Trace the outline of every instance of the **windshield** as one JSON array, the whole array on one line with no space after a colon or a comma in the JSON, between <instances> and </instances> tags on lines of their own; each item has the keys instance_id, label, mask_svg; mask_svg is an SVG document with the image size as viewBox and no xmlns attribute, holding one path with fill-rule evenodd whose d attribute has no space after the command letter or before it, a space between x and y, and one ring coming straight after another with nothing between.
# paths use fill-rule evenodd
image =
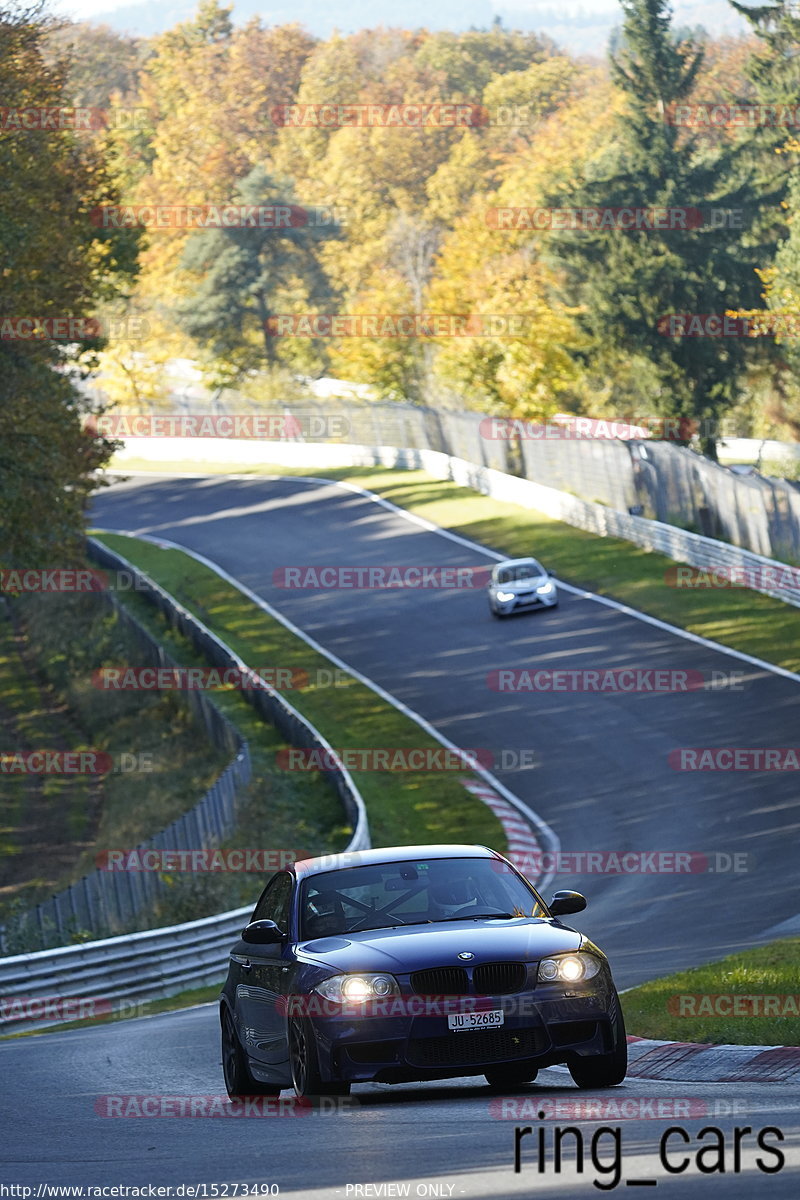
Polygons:
<instances>
[{"instance_id":1,"label":"windshield","mask_svg":"<svg viewBox=\"0 0 800 1200\"><path fill-rule=\"evenodd\" d=\"M301 903L301 939L345 934L363 930L476 918L545 917L547 913L534 890L523 882L505 863L490 858L447 858L402 861L339 870L313 876L304 882Z\"/></svg>"},{"instance_id":2,"label":"windshield","mask_svg":"<svg viewBox=\"0 0 800 1200\"><path fill-rule=\"evenodd\" d=\"M505 584L522 581L529 578L546 574L541 565L534 558L511 566L501 567L496 570L496 583Z\"/></svg>"}]
</instances>

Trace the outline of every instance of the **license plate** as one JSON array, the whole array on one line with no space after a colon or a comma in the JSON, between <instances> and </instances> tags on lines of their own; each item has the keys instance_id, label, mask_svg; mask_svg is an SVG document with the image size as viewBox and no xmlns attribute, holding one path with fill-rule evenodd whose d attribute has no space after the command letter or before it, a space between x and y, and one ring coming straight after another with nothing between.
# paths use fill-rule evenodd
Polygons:
<instances>
[{"instance_id":1,"label":"license plate","mask_svg":"<svg viewBox=\"0 0 800 1200\"><path fill-rule=\"evenodd\" d=\"M495 1028L504 1025L504 1010L486 1010L455 1014L448 1014L448 1026L450 1031L456 1031L483 1028Z\"/></svg>"}]
</instances>

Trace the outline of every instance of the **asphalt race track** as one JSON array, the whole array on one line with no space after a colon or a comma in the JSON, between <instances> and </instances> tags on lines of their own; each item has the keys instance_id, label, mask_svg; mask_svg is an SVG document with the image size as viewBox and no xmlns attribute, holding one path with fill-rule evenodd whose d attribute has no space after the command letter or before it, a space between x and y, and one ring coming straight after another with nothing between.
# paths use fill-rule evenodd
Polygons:
<instances>
[{"instance_id":1,"label":"asphalt race track","mask_svg":"<svg viewBox=\"0 0 800 1200\"><path fill-rule=\"evenodd\" d=\"M535 1145L525 1143L520 1174L513 1174L515 1126L567 1126L574 1122L555 1105L586 1100L565 1072L551 1069L505 1104L527 1102L524 1121L494 1116L499 1102L479 1080L460 1080L441 1085L359 1085L344 1109L297 1117L103 1117L106 1096L190 1096L201 1099L223 1093L215 1008L208 1007L96 1028L0 1044L3 1132L3 1178L24 1184L157 1185L244 1183L278 1184L281 1194L344 1200L359 1195L347 1185L410 1184L409 1196L461 1197L478 1200L509 1196L598 1196L592 1181L610 1182L593 1168L588 1143L601 1125L619 1128L624 1179L658 1179L658 1196L723 1196L728 1200L767 1196L795 1200L800 1182L797 1090L779 1086L630 1082L595 1096L605 1103L644 1102L644 1118L607 1119L599 1124L581 1123L587 1143L582 1179L571 1171L538 1173ZM733 1149L733 1126L782 1127L787 1164L774 1176L757 1170L752 1152L743 1156L743 1171L732 1174L732 1153L728 1152L726 1175L702 1176L691 1162L684 1175L668 1177L659 1162L658 1143L669 1125L683 1126L697 1151L699 1130L710 1124L724 1130L726 1148ZM616 1157L606 1139L597 1142L597 1159L607 1167ZM668 1146L673 1165L687 1155L678 1138ZM666 1118L649 1115L660 1099ZM537 1110L557 1115L537 1120ZM360 1196L381 1196L375 1189Z\"/></svg>"},{"instance_id":2,"label":"asphalt race track","mask_svg":"<svg viewBox=\"0 0 800 1200\"><path fill-rule=\"evenodd\" d=\"M680 772L668 765L669 752L684 746L792 746L800 716L800 684L675 636L602 605L562 592L559 608L493 621L482 589L299 590L273 585L273 573L289 565L367 565L484 566L491 561L341 488L293 480L136 479L100 494L92 517L103 527L162 536L208 556L333 652L422 715L459 746L488 749L498 758L534 757L534 765L495 774L554 828L566 853L591 850L704 852L712 857L745 854L747 870L681 875L559 876L558 886L586 890L590 905L575 921L611 955L619 988L750 945L771 926L800 912L800 877L796 868L796 840L800 823L793 773ZM710 679L737 672L736 688L671 694L499 693L486 684L490 671L529 667L656 668L695 671Z\"/></svg>"},{"instance_id":3,"label":"asphalt race track","mask_svg":"<svg viewBox=\"0 0 800 1200\"><path fill-rule=\"evenodd\" d=\"M534 757L524 770L497 768L497 776L556 829L564 850L703 851L719 866L741 853L748 870L675 875L559 875L556 886L579 888L590 904L575 922L609 953L621 988L751 944L800 911L800 885L796 868L797 815L791 774L675 771L667 758L676 748L704 746L785 747L796 741L799 684L565 591L558 609L499 622L490 618L483 590L291 590L273 585L273 572L289 565L483 565L489 560L341 488L295 480L138 478L101 493L92 516L98 526L166 537L210 557L333 652L408 704L459 745ZM277 1184L281 1193L308 1197L597 1195L600 1188L653 1185L669 1195L796 1197L800 1192L800 1089L795 1085L666 1083L633 1079L594 1098L576 1090L566 1072L553 1068L503 1103L476 1079L437 1085L361 1085L341 1108L297 1115L290 1105L260 1117L112 1117L126 1106L101 1097L196 1097L218 1096L223 1093L216 1010L205 1008L0 1044L0 1077L4 1178L23 1185L53 1184L210 1185L196 1196L226 1195L211 1184ZM740 675L737 688L675 694L498 693L487 686L487 675L498 668L660 668ZM544 1171L537 1167L536 1132L576 1123L585 1134L583 1172L577 1176L572 1152L557 1175L549 1153ZM700 1170L698 1133L718 1125L725 1148L725 1172ZM756 1147L758 1130L773 1125L783 1130L785 1166L767 1174L777 1160ZM688 1165L671 1175L659 1158L659 1140L671 1124L686 1129L686 1140L673 1141L668 1161ZM535 1128L522 1144L520 1174L513 1171L515 1125ZM733 1126L750 1126L737 1167ZM618 1130L622 1171L616 1172L614 1130Z\"/></svg>"}]
</instances>

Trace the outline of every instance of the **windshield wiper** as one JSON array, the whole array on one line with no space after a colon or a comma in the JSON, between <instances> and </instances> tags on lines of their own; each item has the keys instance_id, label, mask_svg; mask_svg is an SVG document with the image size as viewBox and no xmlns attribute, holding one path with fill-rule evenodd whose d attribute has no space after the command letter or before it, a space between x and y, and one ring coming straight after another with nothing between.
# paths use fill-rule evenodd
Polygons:
<instances>
[{"instance_id":1,"label":"windshield wiper","mask_svg":"<svg viewBox=\"0 0 800 1200\"><path fill-rule=\"evenodd\" d=\"M449 917L404 922L395 917L391 923L372 926L364 926L346 931L333 936L348 936L355 933L366 932L382 929L390 929L410 927L426 924L450 923L454 921L504 919L524 919L527 914L519 913L475 913Z\"/></svg>"},{"instance_id":2,"label":"windshield wiper","mask_svg":"<svg viewBox=\"0 0 800 1200\"><path fill-rule=\"evenodd\" d=\"M367 926L349 930L347 933L366 932L377 929L390 929L433 923L430 919L425 919L417 921L402 921L395 917L389 924L383 924L375 926Z\"/></svg>"},{"instance_id":3,"label":"windshield wiper","mask_svg":"<svg viewBox=\"0 0 800 1200\"><path fill-rule=\"evenodd\" d=\"M451 921L457 921L481 919L518 919L521 914L501 913L492 913L476 914L472 913L441 919L448 922Z\"/></svg>"}]
</instances>

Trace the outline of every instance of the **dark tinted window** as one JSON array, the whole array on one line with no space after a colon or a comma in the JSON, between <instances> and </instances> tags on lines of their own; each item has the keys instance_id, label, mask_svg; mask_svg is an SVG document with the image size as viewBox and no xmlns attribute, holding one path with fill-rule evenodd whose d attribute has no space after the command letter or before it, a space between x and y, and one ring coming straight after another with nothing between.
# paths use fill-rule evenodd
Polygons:
<instances>
[{"instance_id":1,"label":"dark tinted window","mask_svg":"<svg viewBox=\"0 0 800 1200\"><path fill-rule=\"evenodd\" d=\"M406 861L343 869L312 876L303 885L301 938L315 938L368 929L505 914L512 916L542 917L546 914L535 893L505 863L489 858L451 858Z\"/></svg>"},{"instance_id":2,"label":"dark tinted window","mask_svg":"<svg viewBox=\"0 0 800 1200\"><path fill-rule=\"evenodd\" d=\"M504 567L497 570L496 575L496 582L501 584L506 583L519 582L529 578L545 574L544 568L535 560L531 559L511 567Z\"/></svg>"},{"instance_id":3,"label":"dark tinted window","mask_svg":"<svg viewBox=\"0 0 800 1200\"><path fill-rule=\"evenodd\" d=\"M292 878L287 872L282 872L274 877L259 900L252 916L251 920L272 920L285 933L288 929L289 910L292 887Z\"/></svg>"}]
</instances>

